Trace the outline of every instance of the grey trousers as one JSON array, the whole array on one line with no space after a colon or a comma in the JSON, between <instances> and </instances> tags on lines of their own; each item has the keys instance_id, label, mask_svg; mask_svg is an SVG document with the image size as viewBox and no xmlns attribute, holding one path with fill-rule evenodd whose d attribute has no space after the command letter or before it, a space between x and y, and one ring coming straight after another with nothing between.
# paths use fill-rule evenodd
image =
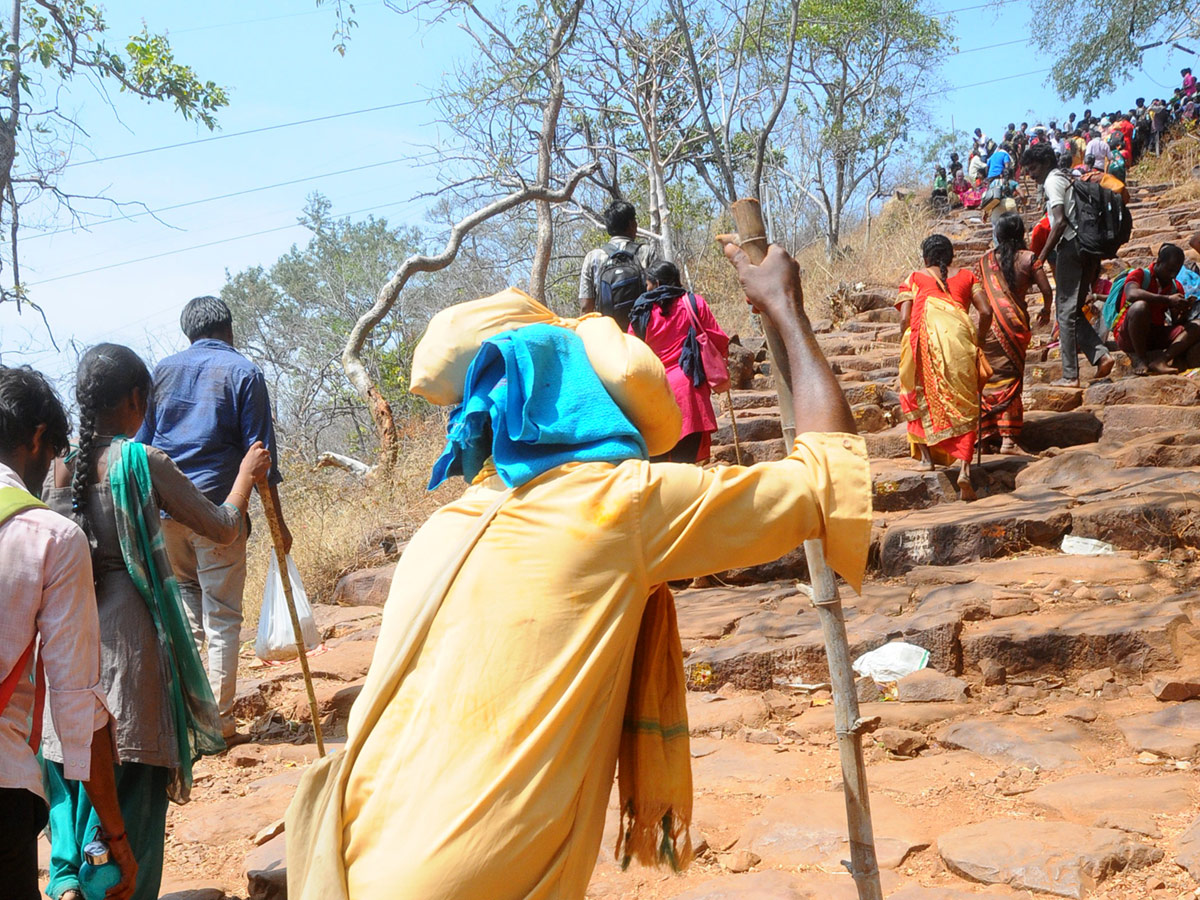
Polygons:
<instances>
[{"instance_id":1,"label":"grey trousers","mask_svg":"<svg viewBox=\"0 0 1200 900\"><path fill-rule=\"evenodd\" d=\"M1060 350L1062 362L1062 377L1067 380L1079 380L1078 353L1083 352L1095 366L1109 353L1092 325L1082 313L1082 303L1090 291L1092 283L1098 274L1100 259L1079 249L1077 238L1061 240L1058 244L1054 271L1056 282L1055 306L1060 338Z\"/></svg>"},{"instance_id":2,"label":"grey trousers","mask_svg":"<svg viewBox=\"0 0 1200 900\"><path fill-rule=\"evenodd\" d=\"M244 522L241 535L231 544L222 546L200 536L173 520L163 519L162 530L166 546L180 589L181 597L198 649L202 649L206 640L208 647L207 667L210 685L220 713L225 737L230 736L236 730L231 708L235 699L240 633L243 621L243 594L246 578L247 531Z\"/></svg>"}]
</instances>

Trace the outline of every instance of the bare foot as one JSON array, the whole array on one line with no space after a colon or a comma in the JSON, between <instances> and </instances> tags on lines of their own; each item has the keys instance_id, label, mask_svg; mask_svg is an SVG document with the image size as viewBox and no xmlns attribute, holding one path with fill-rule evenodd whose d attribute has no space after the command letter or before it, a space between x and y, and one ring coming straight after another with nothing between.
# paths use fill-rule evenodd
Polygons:
<instances>
[{"instance_id":1,"label":"bare foot","mask_svg":"<svg viewBox=\"0 0 1200 900\"><path fill-rule=\"evenodd\" d=\"M248 733L236 731L224 738L227 749L231 749L237 746L248 743L252 740L252 736Z\"/></svg>"},{"instance_id":2,"label":"bare foot","mask_svg":"<svg viewBox=\"0 0 1200 900\"><path fill-rule=\"evenodd\" d=\"M1001 444L999 451L1000 454L1005 455L1021 455L1021 450L1011 439L1004 439Z\"/></svg>"},{"instance_id":3,"label":"bare foot","mask_svg":"<svg viewBox=\"0 0 1200 900\"><path fill-rule=\"evenodd\" d=\"M1073 380L1061 378L1052 382L1049 386L1078 388L1080 387L1080 383L1078 379Z\"/></svg>"},{"instance_id":4,"label":"bare foot","mask_svg":"<svg viewBox=\"0 0 1200 900\"><path fill-rule=\"evenodd\" d=\"M960 492L960 498L965 501L974 501L978 499L972 485L969 477L960 473L957 482Z\"/></svg>"},{"instance_id":5,"label":"bare foot","mask_svg":"<svg viewBox=\"0 0 1200 900\"><path fill-rule=\"evenodd\" d=\"M1131 362L1132 366L1131 371L1134 376L1143 377L1149 375L1149 367L1143 359L1136 357L1132 357Z\"/></svg>"},{"instance_id":6,"label":"bare foot","mask_svg":"<svg viewBox=\"0 0 1200 900\"><path fill-rule=\"evenodd\" d=\"M1175 375L1179 373L1179 370L1171 366L1163 360L1157 360L1149 365L1150 372L1157 375Z\"/></svg>"},{"instance_id":7,"label":"bare foot","mask_svg":"<svg viewBox=\"0 0 1200 900\"><path fill-rule=\"evenodd\" d=\"M1109 353L1097 364L1096 369L1095 379L1100 380L1109 377L1115 366L1115 358Z\"/></svg>"}]
</instances>

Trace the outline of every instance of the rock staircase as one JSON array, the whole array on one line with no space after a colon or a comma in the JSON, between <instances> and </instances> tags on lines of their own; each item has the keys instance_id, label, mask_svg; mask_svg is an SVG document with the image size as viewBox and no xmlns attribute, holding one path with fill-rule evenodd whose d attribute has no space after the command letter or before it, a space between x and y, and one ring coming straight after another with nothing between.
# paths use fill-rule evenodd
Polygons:
<instances>
[{"instance_id":1,"label":"rock staircase","mask_svg":"<svg viewBox=\"0 0 1200 900\"><path fill-rule=\"evenodd\" d=\"M1062 370L1040 334L1028 360L1023 456L985 456L975 475L979 502L963 503L946 472L922 473L909 458L896 392L899 328L891 289L866 289L850 298L857 311L841 324L820 323L819 341L834 366L871 454L875 511L869 579L861 597L842 591L853 657L900 638L930 651L928 668L894 683L858 682L863 714L882 721L865 746L883 888L889 900L962 900L1053 896L1102 900L1193 900L1200 895L1200 787L1191 768L1200 758L1200 601L1195 554L1200 544L1200 381L1184 377L1134 379L1123 358L1112 380L1076 390L1050 386ZM767 565L716 574L713 586L679 591L676 601L688 676L697 860L682 877L633 866L625 871L611 858L620 818L614 796L589 900L851 900L858 895L840 863L849 856L823 640L807 594L804 556L799 550ZM306 733L307 705L296 664L242 671L237 710L256 740L222 758L199 762L195 800L169 813L166 894L176 900L283 897L287 842L278 821L313 750ZM336 747L370 662L390 572L359 572L337 606L315 607L329 650L311 660L328 739ZM734 462L732 411L746 463L775 459L783 454L778 406L761 341L746 340L731 362L737 386L713 444L717 462ZM1163 185L1133 187L1136 232L1120 264L1146 263L1162 240L1184 241L1200 224L1200 203L1166 208L1158 201ZM975 215L958 213L940 223L967 265L986 249L990 228ZM1060 551L1067 535L1111 544L1113 553L1085 557Z\"/></svg>"},{"instance_id":2,"label":"rock staircase","mask_svg":"<svg viewBox=\"0 0 1200 900\"><path fill-rule=\"evenodd\" d=\"M1075 390L1050 385L1062 372L1056 353L1042 354L1049 335L1036 335L1026 373L1024 456L985 456L974 473L979 502L963 503L947 471L921 472L909 458L896 387L900 335L893 290L865 290L849 298L859 311L837 326L820 322L818 340L835 370L871 455L875 513L869 579L861 597L843 591L853 657L900 638L930 651L928 670L891 686L860 679L864 716L880 716L871 786L886 813L880 841L886 894L905 900L966 900L993 883L986 896L1177 898L1200 896L1200 826L1197 785L1188 770L1200 753L1200 591L1195 590L1200 527L1200 378L1132 378L1122 353L1112 379ZM690 899L853 896L808 871L836 872L838 834L821 837L824 795L780 799L763 785L770 767L753 748L761 743L783 758L828 745L833 724L821 627L800 582L808 577L802 552L767 565L717 575L718 587L685 591L677 597L690 683L693 735L724 764L697 762L699 790L773 795L722 848L723 831L711 825L721 876L678 897ZM743 460L757 463L782 456L780 413L761 341L745 341L732 369L742 388L725 401L712 455L721 464L735 461L733 412ZM1164 185L1132 186L1135 234L1113 269L1148 263L1164 240L1183 244L1200 225L1200 203L1165 207L1156 199ZM973 213L950 216L940 227L955 241L958 265L972 265L990 244L990 226ZM1071 555L1059 549L1068 535L1102 541L1112 552L1096 556ZM938 814L947 789L964 794L953 817ZM621 881L600 879L595 897L635 896L602 886ZM1162 807L1147 799L1157 791L1181 791ZM752 857L751 875L731 875ZM1088 386L1095 371L1083 363L1082 382ZM836 762L824 774L836 784Z\"/></svg>"}]
</instances>

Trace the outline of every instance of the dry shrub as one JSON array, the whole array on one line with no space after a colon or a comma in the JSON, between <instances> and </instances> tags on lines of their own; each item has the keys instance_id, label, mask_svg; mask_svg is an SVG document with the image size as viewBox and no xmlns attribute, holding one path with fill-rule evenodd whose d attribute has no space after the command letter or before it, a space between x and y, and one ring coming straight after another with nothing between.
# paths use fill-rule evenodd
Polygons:
<instances>
[{"instance_id":1,"label":"dry shrub","mask_svg":"<svg viewBox=\"0 0 1200 900\"><path fill-rule=\"evenodd\" d=\"M806 307L812 320L835 317L835 295L860 283L868 287L894 289L919 262L919 248L922 240L936 229L938 221L927 204L917 197L889 201L872 223L870 246L864 249L865 227L848 232L833 262L828 260L823 242L810 245L796 253L802 272ZM745 300L735 273L713 240L712 249L690 263L689 272L696 290L705 296L723 328L730 334L759 335L762 331ZM714 229L714 236L727 228Z\"/></svg>"},{"instance_id":2,"label":"dry shrub","mask_svg":"<svg viewBox=\"0 0 1200 900\"><path fill-rule=\"evenodd\" d=\"M1170 186L1163 195L1164 201L1185 202L1200 199L1200 178L1196 177L1200 169L1200 137L1192 133L1171 133L1161 155L1145 154L1130 174L1132 178L1143 184L1166 184Z\"/></svg>"},{"instance_id":3,"label":"dry shrub","mask_svg":"<svg viewBox=\"0 0 1200 900\"><path fill-rule=\"evenodd\" d=\"M431 409L426 415L410 417L399 423L401 446L398 464L390 481L374 475L364 480L334 468L313 469L308 462L295 457L281 461L286 477L280 488L281 504L294 540L291 555L302 577L307 594L313 602L331 602L335 584L342 575L365 566L382 564L378 538L384 532L406 541L437 508L460 495L465 485L460 479L431 492L425 490L432 465L444 446L444 420L441 411ZM257 621L272 543L260 507L253 511L255 525L248 552L248 577L245 595L246 621L252 625Z\"/></svg>"}]
</instances>

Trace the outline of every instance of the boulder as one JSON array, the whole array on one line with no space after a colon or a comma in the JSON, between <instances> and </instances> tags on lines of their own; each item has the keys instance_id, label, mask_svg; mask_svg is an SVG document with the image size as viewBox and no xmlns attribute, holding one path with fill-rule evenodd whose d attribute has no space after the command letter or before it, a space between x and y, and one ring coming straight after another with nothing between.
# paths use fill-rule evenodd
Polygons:
<instances>
[{"instance_id":1,"label":"boulder","mask_svg":"<svg viewBox=\"0 0 1200 900\"><path fill-rule=\"evenodd\" d=\"M364 606L383 607L386 603L396 566L393 564L381 567L359 570L348 574L339 579L335 587L333 598L335 604L343 606Z\"/></svg>"},{"instance_id":2,"label":"boulder","mask_svg":"<svg viewBox=\"0 0 1200 900\"><path fill-rule=\"evenodd\" d=\"M1068 412L1041 412L1033 411L1026 414L1020 438L1021 445L1027 450L1038 452L1054 447L1066 447L1094 443L1100 439L1104 426L1095 413L1085 408Z\"/></svg>"},{"instance_id":3,"label":"boulder","mask_svg":"<svg viewBox=\"0 0 1200 900\"><path fill-rule=\"evenodd\" d=\"M1138 550L1184 546L1200 546L1200 498L1191 493L1183 494L1173 490L1144 490L1130 496L1119 496L1084 504L1072 510L1072 533L1082 537L1097 539L1121 549Z\"/></svg>"},{"instance_id":4,"label":"boulder","mask_svg":"<svg viewBox=\"0 0 1200 900\"><path fill-rule=\"evenodd\" d=\"M868 454L871 459L894 459L909 458L910 454L907 433L907 427L902 423L884 431L866 434L865 439Z\"/></svg>"},{"instance_id":5,"label":"boulder","mask_svg":"<svg viewBox=\"0 0 1200 900\"><path fill-rule=\"evenodd\" d=\"M1164 702L1193 700L1200 697L1200 674L1190 676L1155 676L1150 685L1150 689L1155 698Z\"/></svg>"},{"instance_id":6,"label":"boulder","mask_svg":"<svg viewBox=\"0 0 1200 900\"><path fill-rule=\"evenodd\" d=\"M927 508L943 503L955 502L959 499L958 492L945 471L923 472L883 464L873 466L873 505L876 512L894 511Z\"/></svg>"},{"instance_id":7,"label":"boulder","mask_svg":"<svg viewBox=\"0 0 1200 900\"><path fill-rule=\"evenodd\" d=\"M1194 880L1200 884L1200 818L1197 818L1178 838L1175 845L1175 860L1177 864L1186 869Z\"/></svg>"},{"instance_id":8,"label":"boulder","mask_svg":"<svg viewBox=\"0 0 1200 900\"><path fill-rule=\"evenodd\" d=\"M746 465L783 459L787 455L781 440L777 439L762 441L742 442L740 446L742 464ZM714 461L733 465L738 463L737 450L733 444L723 445L713 445L710 458Z\"/></svg>"},{"instance_id":9,"label":"boulder","mask_svg":"<svg viewBox=\"0 0 1200 900\"><path fill-rule=\"evenodd\" d=\"M759 814L746 825L738 844L757 854L770 866L825 866L835 870L842 859L849 858L845 798L841 791L783 795L770 800ZM881 868L897 868L910 853L929 845L929 840L916 817L882 794L871 797L872 815L879 864Z\"/></svg>"},{"instance_id":10,"label":"boulder","mask_svg":"<svg viewBox=\"0 0 1200 900\"><path fill-rule=\"evenodd\" d=\"M801 889L795 875L774 870L765 870L744 875L737 878L724 877L707 881L676 896L676 900L812 900L813 895L809 891Z\"/></svg>"},{"instance_id":11,"label":"boulder","mask_svg":"<svg viewBox=\"0 0 1200 900\"><path fill-rule=\"evenodd\" d=\"M1083 393L1082 389L1042 384L1034 384L1026 387L1022 398L1024 410L1032 411L1068 412L1081 406L1083 402Z\"/></svg>"},{"instance_id":12,"label":"boulder","mask_svg":"<svg viewBox=\"0 0 1200 900\"><path fill-rule=\"evenodd\" d=\"M1176 376L1160 376L1148 378L1132 378L1094 384L1085 389L1083 402L1090 407L1105 407L1119 405L1189 406L1200 403L1200 385L1193 379Z\"/></svg>"},{"instance_id":13,"label":"boulder","mask_svg":"<svg viewBox=\"0 0 1200 900\"><path fill-rule=\"evenodd\" d=\"M718 639L731 632L742 618L759 610L767 596L761 588L752 591L717 589L686 590L676 594L675 599L679 631L682 640Z\"/></svg>"},{"instance_id":14,"label":"boulder","mask_svg":"<svg viewBox=\"0 0 1200 900\"><path fill-rule=\"evenodd\" d=\"M728 367L730 378L730 386L732 390L741 390L749 388L753 383L755 371L755 352L732 341L729 346Z\"/></svg>"},{"instance_id":15,"label":"boulder","mask_svg":"<svg viewBox=\"0 0 1200 900\"><path fill-rule=\"evenodd\" d=\"M994 599L990 602L989 611L992 618L1005 618L1034 613L1039 610L1039 605L1029 596L1007 596Z\"/></svg>"},{"instance_id":16,"label":"boulder","mask_svg":"<svg viewBox=\"0 0 1200 900\"><path fill-rule=\"evenodd\" d=\"M1121 468L1145 467L1172 468L1187 468L1200 466L1200 442L1196 442L1194 432L1186 431L1175 431L1154 434L1132 441L1114 452L1112 458L1116 465Z\"/></svg>"},{"instance_id":17,"label":"boulder","mask_svg":"<svg viewBox=\"0 0 1200 900\"><path fill-rule=\"evenodd\" d=\"M1110 876L1128 868L1138 869L1151 865L1162 858L1163 851L1132 839L1128 834L1110 829L1097 829L1071 823L1005 819L995 819L953 829L938 837L937 850L950 871L965 878L989 884L1000 884L1072 898L1083 898Z\"/></svg>"},{"instance_id":18,"label":"boulder","mask_svg":"<svg viewBox=\"0 0 1200 900\"><path fill-rule=\"evenodd\" d=\"M1150 774L1143 772L1135 775L1105 772L1080 774L1041 786L1024 797L1029 804L1065 819L1093 826L1105 814L1136 812L1171 815L1192 808L1190 793L1193 776L1184 773Z\"/></svg>"},{"instance_id":19,"label":"boulder","mask_svg":"<svg viewBox=\"0 0 1200 900\"><path fill-rule=\"evenodd\" d=\"M898 699L903 702L966 702L967 684L961 679L943 674L932 669L926 668L906 676L897 682Z\"/></svg>"},{"instance_id":20,"label":"boulder","mask_svg":"<svg viewBox=\"0 0 1200 900\"><path fill-rule=\"evenodd\" d=\"M1200 755L1200 702L1186 702L1173 705L1151 713L1132 716L1118 720L1116 724L1133 750L1179 759L1190 759Z\"/></svg>"},{"instance_id":21,"label":"boulder","mask_svg":"<svg viewBox=\"0 0 1200 900\"><path fill-rule=\"evenodd\" d=\"M767 416L751 416L747 412L737 416L737 431L739 440L744 443L767 441L781 442L782 436L781 420L777 417ZM728 445L733 443L733 432L731 424L726 424L716 430L712 437L712 445Z\"/></svg>"},{"instance_id":22,"label":"boulder","mask_svg":"<svg viewBox=\"0 0 1200 900\"><path fill-rule=\"evenodd\" d=\"M286 834L281 834L253 850L246 857L244 868L248 883L249 900L287 900Z\"/></svg>"},{"instance_id":23,"label":"boulder","mask_svg":"<svg viewBox=\"0 0 1200 900\"><path fill-rule=\"evenodd\" d=\"M890 522L883 540L880 568L885 576L900 575L917 566L927 565L944 566L1012 554L1032 546L1055 546L1072 523L1067 498L1050 491L1034 489L1029 491L988 497L966 506L951 504L916 511Z\"/></svg>"},{"instance_id":24,"label":"boulder","mask_svg":"<svg viewBox=\"0 0 1200 900\"><path fill-rule=\"evenodd\" d=\"M1168 410L1156 405L1119 405L1103 407L1097 410L1097 415L1103 424L1103 441L1108 445L1125 442L1137 437L1159 433L1172 432L1182 429L1200 430L1200 406L1172 407ZM1149 383L1157 379L1144 379Z\"/></svg>"},{"instance_id":25,"label":"boulder","mask_svg":"<svg viewBox=\"0 0 1200 900\"><path fill-rule=\"evenodd\" d=\"M687 696L688 721L690 733L694 735L703 735L718 731L724 734L734 734L743 727L760 728L770 720L770 710L758 694L750 694L726 698L716 694L689 692Z\"/></svg>"},{"instance_id":26,"label":"boulder","mask_svg":"<svg viewBox=\"0 0 1200 900\"><path fill-rule=\"evenodd\" d=\"M915 755L921 750L928 746L928 741L923 733L899 728L888 727L876 730L873 735L873 739L895 755L910 757Z\"/></svg>"},{"instance_id":27,"label":"boulder","mask_svg":"<svg viewBox=\"0 0 1200 900\"><path fill-rule=\"evenodd\" d=\"M953 749L966 749L1002 764L1013 763L1045 769L1063 768L1084 761L1078 747L1088 739L1082 729L1071 721L1040 719L998 722L969 720L952 724L945 729L939 738L940 743Z\"/></svg>"},{"instance_id":28,"label":"boulder","mask_svg":"<svg viewBox=\"0 0 1200 900\"><path fill-rule=\"evenodd\" d=\"M1156 669L1173 668L1177 665L1176 646L1182 635L1190 629L1188 617L1180 603L1150 601L1041 614L1027 618L1007 618L967 624L961 636L964 664L970 668L986 657L999 662L1010 673L1083 671L1109 666L1118 672L1137 674Z\"/></svg>"}]
</instances>

